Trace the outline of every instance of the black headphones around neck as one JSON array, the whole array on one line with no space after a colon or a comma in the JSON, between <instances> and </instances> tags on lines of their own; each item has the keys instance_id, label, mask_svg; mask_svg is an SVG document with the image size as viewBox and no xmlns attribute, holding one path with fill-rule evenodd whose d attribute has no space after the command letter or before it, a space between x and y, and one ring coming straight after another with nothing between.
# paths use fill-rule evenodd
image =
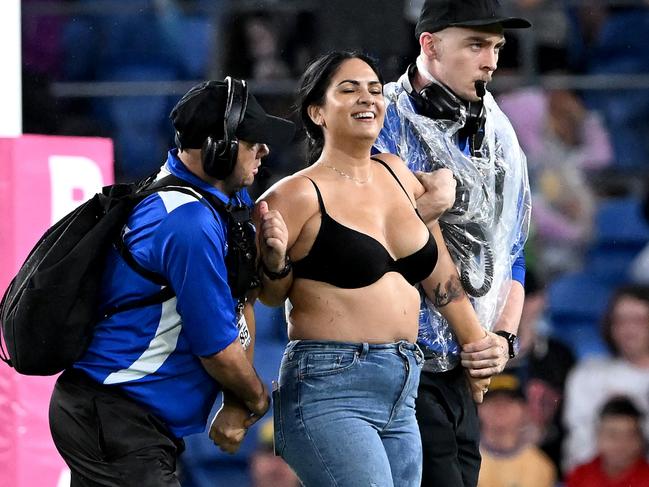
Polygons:
<instances>
[{"instance_id":1,"label":"black headphones around neck","mask_svg":"<svg viewBox=\"0 0 649 487\"><path fill-rule=\"evenodd\" d=\"M238 80L228 76L224 79L227 84L227 100L224 115L224 130L222 139L218 139L211 135L206 138L202 148L202 165L205 172L216 179L225 180L233 171L237 161L238 149L239 142L236 136L236 131L243 120L247 105L248 95L246 81Z\"/></svg>"},{"instance_id":2,"label":"black headphones around neck","mask_svg":"<svg viewBox=\"0 0 649 487\"><path fill-rule=\"evenodd\" d=\"M418 113L432 119L439 120L448 120L455 123L459 121L462 113L461 106L464 105L466 109L466 121L458 133L459 138L470 138L472 152L479 150L482 140L481 133L484 127L486 116L483 102L465 102L455 95L448 89L437 83L433 82L425 86L421 91L417 92L411 84L417 67L414 63L409 66L407 71L408 83L405 87ZM478 134L478 140L473 139Z\"/></svg>"}]
</instances>

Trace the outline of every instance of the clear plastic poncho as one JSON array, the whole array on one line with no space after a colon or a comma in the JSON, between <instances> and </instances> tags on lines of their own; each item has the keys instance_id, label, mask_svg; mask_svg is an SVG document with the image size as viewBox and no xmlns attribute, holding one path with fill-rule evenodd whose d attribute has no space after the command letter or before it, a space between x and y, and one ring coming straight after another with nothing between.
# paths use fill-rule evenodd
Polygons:
<instances>
[{"instance_id":1,"label":"clear plastic poncho","mask_svg":"<svg viewBox=\"0 0 649 487\"><path fill-rule=\"evenodd\" d=\"M409 97L399 82L385 86L386 103L395 105L397 115L387 112L386 128L397 144L397 154L406 161L411 170L428 172L443 167L450 169L457 180L457 197L455 205L440 218L440 225L448 248L457 266L463 286L471 299L481 324L486 329L491 330L501 313L507 298L512 276L512 266L527 238L531 208L530 193L525 156L509 121L497 105L492 95L487 92L483 100L486 112L485 135L478 156L466 156L458 146L455 135L464 124L465 114L456 122L432 119L416 113ZM428 299L424 296L425 304L420 315L419 342L437 351L434 356L440 363L431 365L438 370L449 370L457 359L449 355L450 347L457 346L450 326ZM394 152L383 145L381 135L374 147L380 151Z\"/></svg>"}]
</instances>

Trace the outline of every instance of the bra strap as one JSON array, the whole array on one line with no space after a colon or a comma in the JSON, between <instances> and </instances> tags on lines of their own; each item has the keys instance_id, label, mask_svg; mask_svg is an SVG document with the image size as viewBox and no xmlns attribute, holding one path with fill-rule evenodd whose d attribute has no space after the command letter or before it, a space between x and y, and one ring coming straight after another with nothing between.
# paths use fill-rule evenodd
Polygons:
<instances>
[{"instance_id":1,"label":"bra strap","mask_svg":"<svg viewBox=\"0 0 649 487\"><path fill-rule=\"evenodd\" d=\"M394 172L389 166L387 163L380 159L375 157L371 157L371 159L377 162L378 162L385 167L392 176L397 182L403 191L406 195L408 199L408 200L416 211L416 207L415 205L412 201L409 195L398 178Z\"/></svg>"},{"instance_id":2,"label":"bra strap","mask_svg":"<svg viewBox=\"0 0 649 487\"><path fill-rule=\"evenodd\" d=\"M306 176L303 176L306 178L310 180L314 187L316 192L319 205L321 214L325 215L326 213L327 215L326 210L321 193L316 183L310 177Z\"/></svg>"}]
</instances>

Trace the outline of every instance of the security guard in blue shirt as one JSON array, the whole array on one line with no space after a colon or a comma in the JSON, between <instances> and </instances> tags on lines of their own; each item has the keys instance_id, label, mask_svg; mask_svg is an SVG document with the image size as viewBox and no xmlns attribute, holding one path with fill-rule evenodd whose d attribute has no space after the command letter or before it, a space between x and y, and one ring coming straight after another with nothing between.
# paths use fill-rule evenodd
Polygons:
<instances>
[{"instance_id":1,"label":"security guard in blue shirt","mask_svg":"<svg viewBox=\"0 0 649 487\"><path fill-rule=\"evenodd\" d=\"M108 256L103 275L100 312L159 293L161 285L144 276L158 275L174 292L167 300L111 314L97 323L90 346L80 359L58 379L50 404L50 427L55 444L72 471L72 485L151 486L178 486L176 459L183 447L182 437L205 430L208 415L219 391L224 391L224 401L210 428L210 436L224 451L236 452L249 426L266 413L269 406L268 392L252 366L251 356L254 333L253 305L233 289L241 284L228 261L236 249L231 248L235 231L242 230L203 200L214 198L228 208L253 206L245 188L253 183L263 157L269 153L269 145L288 143L294 132L293 123L266 114L243 82L229 77L224 81L211 81L198 84L182 97L171 113L178 148L171 151L156 180L174 176L177 185L195 188L197 193L166 188L147 197L136 206L121 234L129 258L114 248ZM284 262L263 262L270 270L281 270ZM244 290L253 279L245 276ZM247 241L254 247L254 235Z\"/></svg>"}]
</instances>

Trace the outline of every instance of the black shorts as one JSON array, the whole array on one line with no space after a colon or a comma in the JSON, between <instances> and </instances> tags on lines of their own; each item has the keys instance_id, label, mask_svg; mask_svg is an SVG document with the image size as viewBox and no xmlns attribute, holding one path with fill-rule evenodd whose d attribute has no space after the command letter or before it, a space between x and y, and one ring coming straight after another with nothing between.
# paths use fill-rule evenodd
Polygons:
<instances>
[{"instance_id":1,"label":"black shorts","mask_svg":"<svg viewBox=\"0 0 649 487\"><path fill-rule=\"evenodd\" d=\"M476 405L473 401L463 367L459 366L450 371L438 373L422 371L416 405L416 413L422 439L423 453L423 464L422 487L475 487L477 483L481 460L479 449L480 432Z\"/></svg>"},{"instance_id":2,"label":"black shorts","mask_svg":"<svg viewBox=\"0 0 649 487\"><path fill-rule=\"evenodd\" d=\"M165 424L145 409L122 394L115 388L97 383L81 371L71 369L64 372L57 381L51 399L49 413L50 430L57 449L71 470L71 487L88 486L180 487L176 472L176 459L184 447L183 441L175 438L169 431Z\"/></svg>"}]
</instances>

